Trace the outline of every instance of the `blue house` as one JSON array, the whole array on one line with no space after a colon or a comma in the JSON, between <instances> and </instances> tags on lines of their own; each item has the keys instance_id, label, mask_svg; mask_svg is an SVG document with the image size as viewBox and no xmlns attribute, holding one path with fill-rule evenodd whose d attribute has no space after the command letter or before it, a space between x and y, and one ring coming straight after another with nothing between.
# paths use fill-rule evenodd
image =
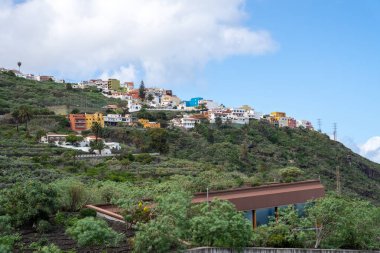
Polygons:
<instances>
[{"instance_id":1,"label":"blue house","mask_svg":"<svg viewBox=\"0 0 380 253\"><path fill-rule=\"evenodd\" d=\"M204 99L201 97L197 97L195 98L191 98L190 101L185 101L186 107L195 107L199 105L199 101Z\"/></svg>"}]
</instances>

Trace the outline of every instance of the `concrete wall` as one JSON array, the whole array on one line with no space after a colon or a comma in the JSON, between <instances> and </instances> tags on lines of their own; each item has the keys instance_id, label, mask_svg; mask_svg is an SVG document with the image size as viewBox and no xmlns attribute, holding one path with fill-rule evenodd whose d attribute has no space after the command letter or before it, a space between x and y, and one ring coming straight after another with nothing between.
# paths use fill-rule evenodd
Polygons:
<instances>
[{"instance_id":1,"label":"concrete wall","mask_svg":"<svg viewBox=\"0 0 380 253\"><path fill-rule=\"evenodd\" d=\"M240 253L238 252L245 253L369 253L367 252L376 253L380 253L380 251L375 251L361 250L363 251L355 250L349 250L339 249L335 250L323 249L298 249L266 248L244 248L244 249L240 251L229 249L223 248L201 247L200 248L196 248L192 249L186 251L186 253Z\"/></svg>"}]
</instances>

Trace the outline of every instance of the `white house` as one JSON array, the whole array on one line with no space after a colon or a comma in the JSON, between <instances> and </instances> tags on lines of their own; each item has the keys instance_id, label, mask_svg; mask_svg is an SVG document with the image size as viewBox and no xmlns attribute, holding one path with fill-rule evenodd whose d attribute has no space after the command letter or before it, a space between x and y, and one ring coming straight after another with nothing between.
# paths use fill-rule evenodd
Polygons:
<instances>
[{"instance_id":1,"label":"white house","mask_svg":"<svg viewBox=\"0 0 380 253\"><path fill-rule=\"evenodd\" d=\"M118 123L123 123L128 124L132 123L132 119L129 114L127 114L123 116L120 114L106 114L108 115L104 116L104 122L105 124L114 125Z\"/></svg>"},{"instance_id":2,"label":"white house","mask_svg":"<svg viewBox=\"0 0 380 253\"><path fill-rule=\"evenodd\" d=\"M199 105L203 105L208 109L210 110L219 108L221 107L220 104L212 100L200 100L199 103Z\"/></svg>"},{"instance_id":3,"label":"white house","mask_svg":"<svg viewBox=\"0 0 380 253\"><path fill-rule=\"evenodd\" d=\"M190 129L195 127L195 124L199 124L200 123L200 119L192 117L192 116L185 115L180 121L181 121L181 127L182 127L186 129Z\"/></svg>"},{"instance_id":4,"label":"white house","mask_svg":"<svg viewBox=\"0 0 380 253\"><path fill-rule=\"evenodd\" d=\"M140 104L134 103L128 103L128 106L129 112L132 112L130 113L140 111L142 107Z\"/></svg>"}]
</instances>

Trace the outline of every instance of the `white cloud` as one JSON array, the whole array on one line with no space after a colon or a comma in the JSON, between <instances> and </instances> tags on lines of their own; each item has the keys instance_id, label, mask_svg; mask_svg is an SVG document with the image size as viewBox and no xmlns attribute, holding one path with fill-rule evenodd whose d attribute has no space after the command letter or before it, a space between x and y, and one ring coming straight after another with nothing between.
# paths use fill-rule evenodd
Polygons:
<instances>
[{"instance_id":1,"label":"white cloud","mask_svg":"<svg viewBox=\"0 0 380 253\"><path fill-rule=\"evenodd\" d=\"M136 78L136 69L134 65L130 64L127 67L123 66L122 66L117 70L107 71L103 72L100 76L101 79L105 80L109 78L115 78L121 80L128 81L135 80Z\"/></svg>"},{"instance_id":2,"label":"white cloud","mask_svg":"<svg viewBox=\"0 0 380 253\"><path fill-rule=\"evenodd\" d=\"M374 136L376 137L372 137L369 139L363 144L359 146L360 150L360 154L375 162L380 163L380 136Z\"/></svg>"},{"instance_id":3,"label":"white cloud","mask_svg":"<svg viewBox=\"0 0 380 253\"><path fill-rule=\"evenodd\" d=\"M364 157L368 158L368 159L378 163L380 163L380 136L375 136L370 138L363 144L359 145L352 140L351 138L347 137L342 140L342 142L354 152L359 154Z\"/></svg>"},{"instance_id":4,"label":"white cloud","mask_svg":"<svg viewBox=\"0 0 380 253\"><path fill-rule=\"evenodd\" d=\"M21 4L12 4L10 0L0 0L0 48L1 64L12 67L18 60L22 61L25 70L37 72L55 72L71 79L91 78L97 73L125 76L132 79L138 71L149 82L157 84L180 81L190 77L211 60L222 59L234 55L257 55L273 52L277 47L268 31L262 30L255 31L242 24L247 15L243 9L245 1L241 0L127 0L28 0Z\"/></svg>"}]
</instances>

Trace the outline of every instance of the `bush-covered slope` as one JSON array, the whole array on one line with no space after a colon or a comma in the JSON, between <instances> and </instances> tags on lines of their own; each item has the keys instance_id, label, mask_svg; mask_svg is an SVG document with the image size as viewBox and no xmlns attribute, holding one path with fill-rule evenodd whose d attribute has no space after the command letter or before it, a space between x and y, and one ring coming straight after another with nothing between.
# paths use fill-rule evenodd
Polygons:
<instances>
[{"instance_id":1,"label":"bush-covered slope","mask_svg":"<svg viewBox=\"0 0 380 253\"><path fill-rule=\"evenodd\" d=\"M41 129L45 131L68 131L66 122L59 117L53 116L45 119L40 116L32 119L29 132L33 137L23 137L24 133L17 133L10 120L0 128L2 153L9 157L0 161L1 168L5 169L8 165L21 171L27 175L38 175L38 171L51 177L56 178L61 171L103 179L122 181L139 178L155 180L178 174L195 176L207 170L218 170L226 173L237 172L249 178L253 178L255 184L277 181L281 180L280 169L287 167L298 167L304 172L300 179L319 178L328 189L334 190L336 183L336 170L340 170L342 190L346 194L362 196L380 204L380 165L372 162L356 154L338 142L330 140L327 135L304 129L277 128L264 121L252 121L248 126L216 125L204 123L189 131L178 129L159 129L151 130L127 127L110 127L105 129L102 137L125 144L124 153L137 152L160 152L162 157L147 162L143 159L139 161L126 161L122 158L118 161L111 161L97 165L81 161L72 166L71 161L64 157L72 157L69 151L37 144L33 136ZM0 108L5 112L24 104L41 109L49 105L66 105L77 99L90 101L95 110L112 101L94 91L71 90L60 84L35 82L10 76L6 74L0 74ZM160 112L143 117L166 121L173 116ZM6 184L11 183L5 178L13 178L10 171L3 170L7 175L1 183ZM32 172L26 173L29 167Z\"/></svg>"},{"instance_id":2,"label":"bush-covered slope","mask_svg":"<svg viewBox=\"0 0 380 253\"><path fill-rule=\"evenodd\" d=\"M91 112L101 108L102 107L107 104L119 102L116 100L107 98L95 89L79 90L81 89L67 89L65 84L50 82L41 82L33 81L13 76L8 73L0 73L0 114L8 113L14 108L23 105L27 105L35 107L57 106L62 105L67 106L71 109L78 108L82 111L87 111Z\"/></svg>"}]
</instances>

